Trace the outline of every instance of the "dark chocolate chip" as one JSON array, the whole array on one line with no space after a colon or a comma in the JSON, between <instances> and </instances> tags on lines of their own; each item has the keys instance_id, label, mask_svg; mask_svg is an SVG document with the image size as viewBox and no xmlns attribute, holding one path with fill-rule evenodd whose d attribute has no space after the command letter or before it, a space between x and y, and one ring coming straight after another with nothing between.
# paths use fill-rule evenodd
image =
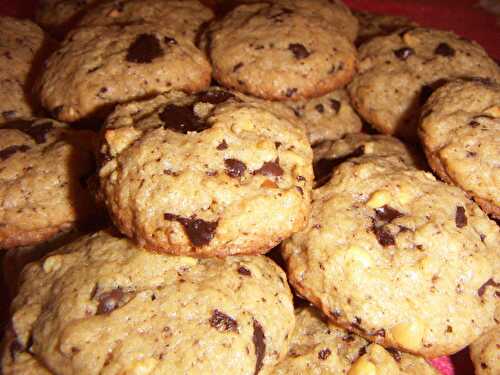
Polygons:
<instances>
[{"instance_id":1,"label":"dark chocolate chip","mask_svg":"<svg viewBox=\"0 0 500 375\"><path fill-rule=\"evenodd\" d=\"M229 147L228 146L225 140L224 140L215 148L218 150L225 150Z\"/></svg>"},{"instance_id":2,"label":"dark chocolate chip","mask_svg":"<svg viewBox=\"0 0 500 375\"><path fill-rule=\"evenodd\" d=\"M253 174L258 174L263 175L269 177L278 177L282 176L284 172L282 168L280 167L279 162L280 161L275 161L273 162L264 162L260 169L253 171Z\"/></svg>"},{"instance_id":3,"label":"dark chocolate chip","mask_svg":"<svg viewBox=\"0 0 500 375\"><path fill-rule=\"evenodd\" d=\"M164 43L168 45L177 45L178 43L175 38L167 36L166 35L163 39Z\"/></svg>"},{"instance_id":4,"label":"dark chocolate chip","mask_svg":"<svg viewBox=\"0 0 500 375\"><path fill-rule=\"evenodd\" d=\"M495 287L496 288L500 288L500 283L497 283L491 278L483 284L478 290L478 296L481 297L483 296L486 290L486 287L491 286Z\"/></svg>"},{"instance_id":5,"label":"dark chocolate chip","mask_svg":"<svg viewBox=\"0 0 500 375\"><path fill-rule=\"evenodd\" d=\"M445 57L453 57L455 54L455 50L446 43L442 42L435 48L434 53Z\"/></svg>"},{"instance_id":6,"label":"dark chocolate chip","mask_svg":"<svg viewBox=\"0 0 500 375\"><path fill-rule=\"evenodd\" d=\"M386 349L393 357L397 362L400 362L402 358L401 356L401 352L393 348L386 348Z\"/></svg>"},{"instance_id":7,"label":"dark chocolate chip","mask_svg":"<svg viewBox=\"0 0 500 375\"><path fill-rule=\"evenodd\" d=\"M305 46L299 43L293 43L289 44L288 49L293 53L295 58L300 60L301 59L308 58L306 57L310 56L310 52L307 50Z\"/></svg>"},{"instance_id":8,"label":"dark chocolate chip","mask_svg":"<svg viewBox=\"0 0 500 375\"><path fill-rule=\"evenodd\" d=\"M254 375L257 375L260 371L263 365L263 361L265 354L266 349L265 336L262 325L258 321L254 319L253 322L253 337L252 339L254 344L255 350L256 363L255 368Z\"/></svg>"},{"instance_id":9,"label":"dark chocolate chip","mask_svg":"<svg viewBox=\"0 0 500 375\"><path fill-rule=\"evenodd\" d=\"M105 314L109 313L118 308L119 304L123 298L124 294L121 288L116 288L109 292L104 293L99 296L99 303L96 314L98 315Z\"/></svg>"},{"instance_id":10,"label":"dark chocolate chip","mask_svg":"<svg viewBox=\"0 0 500 375\"><path fill-rule=\"evenodd\" d=\"M379 220L384 221L389 223L398 218L403 216L405 215L387 205L383 206L375 209L376 218Z\"/></svg>"},{"instance_id":11,"label":"dark chocolate chip","mask_svg":"<svg viewBox=\"0 0 500 375\"><path fill-rule=\"evenodd\" d=\"M227 100L235 98L234 94L228 91L224 90L214 90L210 91L205 91L198 94L197 95L197 99L202 102L204 102L216 105L227 101Z\"/></svg>"},{"instance_id":12,"label":"dark chocolate chip","mask_svg":"<svg viewBox=\"0 0 500 375\"><path fill-rule=\"evenodd\" d=\"M298 90L297 88L288 88L285 93L285 96L289 98L296 94Z\"/></svg>"},{"instance_id":13,"label":"dark chocolate chip","mask_svg":"<svg viewBox=\"0 0 500 375\"><path fill-rule=\"evenodd\" d=\"M23 153L29 150L30 148L29 146L25 145L13 145L1 150L0 151L0 160L4 161L17 152L19 152Z\"/></svg>"},{"instance_id":14,"label":"dark chocolate chip","mask_svg":"<svg viewBox=\"0 0 500 375\"><path fill-rule=\"evenodd\" d=\"M455 221L457 228L462 228L467 225L467 216L466 216L464 207L460 206L457 206L456 209L455 217Z\"/></svg>"},{"instance_id":15,"label":"dark chocolate chip","mask_svg":"<svg viewBox=\"0 0 500 375\"><path fill-rule=\"evenodd\" d=\"M239 160L235 159L226 159L224 160L226 173L231 177L236 178L243 176L246 169L247 168L245 164Z\"/></svg>"},{"instance_id":16,"label":"dark chocolate chip","mask_svg":"<svg viewBox=\"0 0 500 375\"><path fill-rule=\"evenodd\" d=\"M236 72L244 66L244 63L242 62L240 62L238 63L233 66L233 72Z\"/></svg>"},{"instance_id":17,"label":"dark chocolate chip","mask_svg":"<svg viewBox=\"0 0 500 375\"><path fill-rule=\"evenodd\" d=\"M180 106L173 104L167 104L159 115L160 120L164 123L164 128L180 133L185 134L189 132L200 132L211 127L207 122L197 116L194 112L193 105Z\"/></svg>"},{"instance_id":18,"label":"dark chocolate chip","mask_svg":"<svg viewBox=\"0 0 500 375\"><path fill-rule=\"evenodd\" d=\"M212 222L208 222L201 219L196 218L194 215L190 218L186 218L176 215L168 213L164 213L164 220L174 221L178 221L183 227L186 234L194 246L198 247L206 245L212 240L218 224L218 221Z\"/></svg>"},{"instance_id":19,"label":"dark chocolate chip","mask_svg":"<svg viewBox=\"0 0 500 375\"><path fill-rule=\"evenodd\" d=\"M372 231L375 235L379 244L385 247L391 246L395 245L395 239L391 232L386 229L386 228L382 227L378 227L373 224L371 229Z\"/></svg>"},{"instance_id":20,"label":"dark chocolate chip","mask_svg":"<svg viewBox=\"0 0 500 375\"><path fill-rule=\"evenodd\" d=\"M217 330L222 332L227 331L238 332L238 322L226 314L216 309L215 309L212 314L209 320L210 325Z\"/></svg>"},{"instance_id":21,"label":"dark chocolate chip","mask_svg":"<svg viewBox=\"0 0 500 375\"><path fill-rule=\"evenodd\" d=\"M331 350L329 348L325 348L327 349L320 350L318 354L318 359L322 360L326 360L331 354Z\"/></svg>"},{"instance_id":22,"label":"dark chocolate chip","mask_svg":"<svg viewBox=\"0 0 500 375\"><path fill-rule=\"evenodd\" d=\"M157 37L153 34L139 34L136 38L131 44L128 49L126 57L126 61L134 63L138 63L142 64L147 63L151 63L154 59L162 56L164 52Z\"/></svg>"},{"instance_id":23,"label":"dark chocolate chip","mask_svg":"<svg viewBox=\"0 0 500 375\"><path fill-rule=\"evenodd\" d=\"M396 57L401 60L405 60L414 53L414 49L408 47L404 47L393 51Z\"/></svg>"},{"instance_id":24,"label":"dark chocolate chip","mask_svg":"<svg viewBox=\"0 0 500 375\"><path fill-rule=\"evenodd\" d=\"M315 107L316 111L319 113L324 113L324 106L321 104L317 104Z\"/></svg>"},{"instance_id":25,"label":"dark chocolate chip","mask_svg":"<svg viewBox=\"0 0 500 375\"><path fill-rule=\"evenodd\" d=\"M22 120L16 120L18 121L11 122L1 127L2 130L7 129L17 130L22 132L26 134L32 138L37 144L41 144L46 142L46 136L49 131L53 128L53 123L50 121L45 121L34 126L32 121Z\"/></svg>"},{"instance_id":26,"label":"dark chocolate chip","mask_svg":"<svg viewBox=\"0 0 500 375\"><path fill-rule=\"evenodd\" d=\"M341 107L341 102L337 100L333 99L330 99L330 105L333 110L337 113L338 113Z\"/></svg>"},{"instance_id":27,"label":"dark chocolate chip","mask_svg":"<svg viewBox=\"0 0 500 375\"><path fill-rule=\"evenodd\" d=\"M480 126L480 123L474 120L471 120L468 125L473 128L476 128Z\"/></svg>"},{"instance_id":28,"label":"dark chocolate chip","mask_svg":"<svg viewBox=\"0 0 500 375\"><path fill-rule=\"evenodd\" d=\"M241 266L237 270L239 274L246 276L251 276L251 271L245 267Z\"/></svg>"},{"instance_id":29,"label":"dark chocolate chip","mask_svg":"<svg viewBox=\"0 0 500 375\"><path fill-rule=\"evenodd\" d=\"M367 350L366 352L366 347L369 345L365 345L367 346L361 347L358 351L358 356L360 357L366 354Z\"/></svg>"}]
</instances>

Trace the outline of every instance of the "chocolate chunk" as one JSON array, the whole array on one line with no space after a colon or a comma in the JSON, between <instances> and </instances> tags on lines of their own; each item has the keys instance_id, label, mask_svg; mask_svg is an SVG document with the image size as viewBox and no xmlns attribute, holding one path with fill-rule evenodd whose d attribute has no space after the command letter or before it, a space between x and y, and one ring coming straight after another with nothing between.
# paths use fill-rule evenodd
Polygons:
<instances>
[{"instance_id":1,"label":"chocolate chunk","mask_svg":"<svg viewBox=\"0 0 500 375\"><path fill-rule=\"evenodd\" d=\"M435 48L434 53L445 57L453 57L455 54L455 50L446 43L442 42Z\"/></svg>"},{"instance_id":2,"label":"chocolate chunk","mask_svg":"<svg viewBox=\"0 0 500 375\"><path fill-rule=\"evenodd\" d=\"M258 174L263 175L269 177L278 177L282 176L284 172L282 168L280 167L279 162L277 159L276 161L272 162L264 162L261 168L257 170L253 171L253 174Z\"/></svg>"},{"instance_id":3,"label":"chocolate chunk","mask_svg":"<svg viewBox=\"0 0 500 375\"><path fill-rule=\"evenodd\" d=\"M204 102L216 105L227 101L227 100L235 98L234 94L228 91L224 90L215 90L211 91L206 91L202 92L197 95L197 99L202 102Z\"/></svg>"},{"instance_id":4,"label":"chocolate chunk","mask_svg":"<svg viewBox=\"0 0 500 375\"><path fill-rule=\"evenodd\" d=\"M185 134L189 132L200 132L211 127L207 122L197 116L194 112L193 105L188 105L180 106L173 104L167 104L159 115L160 120L164 123L164 128L180 133Z\"/></svg>"},{"instance_id":5,"label":"chocolate chunk","mask_svg":"<svg viewBox=\"0 0 500 375\"><path fill-rule=\"evenodd\" d=\"M49 131L53 128L53 123L50 121L45 121L34 126L32 121L22 120L16 120L18 121L11 122L1 127L0 129L3 130L9 129L21 131L31 137L37 144L41 144L46 142L46 136Z\"/></svg>"},{"instance_id":6,"label":"chocolate chunk","mask_svg":"<svg viewBox=\"0 0 500 375\"><path fill-rule=\"evenodd\" d=\"M238 332L238 322L226 314L216 309L215 309L212 314L209 320L210 325L217 330L221 332L227 331Z\"/></svg>"},{"instance_id":7,"label":"chocolate chunk","mask_svg":"<svg viewBox=\"0 0 500 375\"><path fill-rule=\"evenodd\" d=\"M395 245L395 239L391 232L386 229L386 228L382 227L378 227L373 224L371 230L372 228L372 231L375 235L379 244L385 247L391 246Z\"/></svg>"},{"instance_id":8,"label":"chocolate chunk","mask_svg":"<svg viewBox=\"0 0 500 375\"><path fill-rule=\"evenodd\" d=\"M265 337L262 325L258 321L254 319L253 322L253 341L255 349L256 362L254 375L257 375L260 371L263 365L263 361L266 349Z\"/></svg>"},{"instance_id":9,"label":"chocolate chunk","mask_svg":"<svg viewBox=\"0 0 500 375\"><path fill-rule=\"evenodd\" d=\"M296 94L298 90L297 88L288 88L285 93L285 96L289 98Z\"/></svg>"},{"instance_id":10,"label":"chocolate chunk","mask_svg":"<svg viewBox=\"0 0 500 375\"><path fill-rule=\"evenodd\" d=\"M99 296L99 303L96 314L98 315L105 314L109 313L118 308L119 304L123 298L124 294L121 288L116 288L109 292L104 293Z\"/></svg>"},{"instance_id":11,"label":"chocolate chunk","mask_svg":"<svg viewBox=\"0 0 500 375\"><path fill-rule=\"evenodd\" d=\"M13 145L1 150L0 151L0 160L4 161L17 152L19 152L23 153L29 150L30 148L29 146L25 145Z\"/></svg>"},{"instance_id":12,"label":"chocolate chunk","mask_svg":"<svg viewBox=\"0 0 500 375\"><path fill-rule=\"evenodd\" d=\"M316 183L315 188L321 187L329 181L335 167L346 161L351 158L363 156L364 152L364 145L361 145L354 150L350 153L344 156L338 158L332 159L329 158L321 159L313 165L313 169Z\"/></svg>"},{"instance_id":13,"label":"chocolate chunk","mask_svg":"<svg viewBox=\"0 0 500 375\"><path fill-rule=\"evenodd\" d=\"M400 362L401 360L401 352L393 348L386 348L386 349L393 357L397 362Z\"/></svg>"},{"instance_id":14,"label":"chocolate chunk","mask_svg":"<svg viewBox=\"0 0 500 375\"><path fill-rule=\"evenodd\" d=\"M326 360L331 354L331 350L328 348L321 350L318 354L318 358L321 360Z\"/></svg>"},{"instance_id":15,"label":"chocolate chunk","mask_svg":"<svg viewBox=\"0 0 500 375\"><path fill-rule=\"evenodd\" d=\"M190 240L193 245L197 247L203 246L209 244L213 237L218 224L218 221L212 222L208 222L201 219L197 219L195 215L191 216L190 218L186 218L176 215L168 213L164 213L164 220L174 221L178 221L184 228L186 234Z\"/></svg>"},{"instance_id":16,"label":"chocolate chunk","mask_svg":"<svg viewBox=\"0 0 500 375\"><path fill-rule=\"evenodd\" d=\"M480 123L474 120L471 120L468 125L473 128L476 128L480 126Z\"/></svg>"},{"instance_id":17,"label":"chocolate chunk","mask_svg":"<svg viewBox=\"0 0 500 375\"><path fill-rule=\"evenodd\" d=\"M243 176L246 169L247 168L245 164L239 160L235 159L226 159L224 160L226 171L226 172L230 177L237 178Z\"/></svg>"},{"instance_id":18,"label":"chocolate chunk","mask_svg":"<svg viewBox=\"0 0 500 375\"><path fill-rule=\"evenodd\" d=\"M154 59L162 56L164 52L157 37L153 34L139 34L129 47L127 53L126 57L126 61L134 63L138 63L142 64L147 63L151 63Z\"/></svg>"},{"instance_id":19,"label":"chocolate chunk","mask_svg":"<svg viewBox=\"0 0 500 375\"><path fill-rule=\"evenodd\" d=\"M467 216L466 216L464 207L460 206L457 206L456 208L455 219L456 227L458 228L462 228L467 225Z\"/></svg>"},{"instance_id":20,"label":"chocolate chunk","mask_svg":"<svg viewBox=\"0 0 500 375\"><path fill-rule=\"evenodd\" d=\"M164 43L168 45L177 45L178 43L175 38L167 36L166 35L163 39Z\"/></svg>"},{"instance_id":21,"label":"chocolate chunk","mask_svg":"<svg viewBox=\"0 0 500 375\"><path fill-rule=\"evenodd\" d=\"M228 148L228 146L225 140L223 140L217 147L216 149L219 150L224 150Z\"/></svg>"},{"instance_id":22,"label":"chocolate chunk","mask_svg":"<svg viewBox=\"0 0 500 375\"><path fill-rule=\"evenodd\" d=\"M236 72L244 66L244 63L242 62L238 62L240 63L235 64L233 68L233 72Z\"/></svg>"},{"instance_id":23,"label":"chocolate chunk","mask_svg":"<svg viewBox=\"0 0 500 375\"><path fill-rule=\"evenodd\" d=\"M302 59L306 58L310 56L310 52L307 50L305 46L299 43L293 43L289 44L288 49L293 53L295 58L299 60Z\"/></svg>"},{"instance_id":24,"label":"chocolate chunk","mask_svg":"<svg viewBox=\"0 0 500 375\"><path fill-rule=\"evenodd\" d=\"M324 113L324 106L321 104L317 104L315 107L316 111L319 113Z\"/></svg>"},{"instance_id":25,"label":"chocolate chunk","mask_svg":"<svg viewBox=\"0 0 500 375\"><path fill-rule=\"evenodd\" d=\"M333 99L330 99L330 105L333 110L337 113L338 113L341 107L341 102L337 100Z\"/></svg>"},{"instance_id":26,"label":"chocolate chunk","mask_svg":"<svg viewBox=\"0 0 500 375\"><path fill-rule=\"evenodd\" d=\"M403 216L405 215L387 205L383 206L375 209L376 218L379 220L384 221L389 223L395 219Z\"/></svg>"},{"instance_id":27,"label":"chocolate chunk","mask_svg":"<svg viewBox=\"0 0 500 375\"><path fill-rule=\"evenodd\" d=\"M414 49L408 47L404 47L393 51L396 57L401 60L405 60L414 53Z\"/></svg>"},{"instance_id":28,"label":"chocolate chunk","mask_svg":"<svg viewBox=\"0 0 500 375\"><path fill-rule=\"evenodd\" d=\"M244 276L251 276L251 271L248 269L242 266L240 266L237 271L238 271L238 273Z\"/></svg>"},{"instance_id":29,"label":"chocolate chunk","mask_svg":"<svg viewBox=\"0 0 500 375\"><path fill-rule=\"evenodd\" d=\"M496 288L500 288L500 283L497 283L491 278L483 284L478 290L478 296L481 297L483 296L486 290L486 287L491 286L495 287Z\"/></svg>"}]
</instances>

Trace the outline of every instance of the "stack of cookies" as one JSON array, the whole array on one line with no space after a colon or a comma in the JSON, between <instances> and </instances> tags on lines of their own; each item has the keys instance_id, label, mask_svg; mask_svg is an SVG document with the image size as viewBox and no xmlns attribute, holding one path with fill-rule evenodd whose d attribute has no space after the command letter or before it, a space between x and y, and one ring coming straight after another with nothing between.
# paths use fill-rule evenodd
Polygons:
<instances>
[{"instance_id":1,"label":"stack of cookies","mask_svg":"<svg viewBox=\"0 0 500 375\"><path fill-rule=\"evenodd\" d=\"M340 374L356 375L439 374L428 360L452 354L468 346L478 374L498 374L500 270L500 231L495 219L500 219L500 68L479 45L447 32L424 28L405 18L352 12L338 0L211 1L181 0L42 0L36 18L45 31L30 21L0 17L5 32L0 38L0 83L7 93L0 107L0 248L5 249L3 263L5 280L14 297L2 347L1 370L5 375L146 374Z\"/></svg>"}]
</instances>

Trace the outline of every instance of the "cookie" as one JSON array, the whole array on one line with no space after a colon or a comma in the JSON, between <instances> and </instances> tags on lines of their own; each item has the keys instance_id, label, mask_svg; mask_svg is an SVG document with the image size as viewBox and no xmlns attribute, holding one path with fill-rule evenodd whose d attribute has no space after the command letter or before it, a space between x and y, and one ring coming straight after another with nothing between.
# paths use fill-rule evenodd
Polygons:
<instances>
[{"instance_id":1,"label":"cookie","mask_svg":"<svg viewBox=\"0 0 500 375\"><path fill-rule=\"evenodd\" d=\"M78 23L79 27L86 26L106 26L119 24L150 23L164 25L169 25L172 29L177 30L182 36L187 38L194 42L197 33L201 25L209 21L213 16L211 9L203 5L197 0L114 0L110 1L104 1L89 9L82 17Z\"/></svg>"},{"instance_id":2,"label":"cookie","mask_svg":"<svg viewBox=\"0 0 500 375\"><path fill-rule=\"evenodd\" d=\"M26 358L56 374L137 374L141 373L176 374L266 374L285 356L294 324L292 297L284 273L274 262L263 256L200 259L155 254L136 247L130 240L103 231L85 237L49 255L40 262L32 263L25 269L19 294L13 302L11 332L14 336L12 344L3 351L3 374L11 374L18 361Z\"/></svg>"},{"instance_id":3,"label":"cookie","mask_svg":"<svg viewBox=\"0 0 500 375\"><path fill-rule=\"evenodd\" d=\"M453 78L470 76L487 78L498 81L500 77L500 70L498 66L477 43L466 40L450 32L420 28L416 28L376 38L362 45L359 50L359 63L358 72L349 86L349 92L354 106L361 116L382 133L414 140L417 136L417 127L420 110L432 91L444 81Z\"/></svg>"},{"instance_id":4,"label":"cookie","mask_svg":"<svg viewBox=\"0 0 500 375\"><path fill-rule=\"evenodd\" d=\"M303 228L310 210L310 193L312 181L312 153L303 127L294 120L293 115L265 102L215 88L197 95L187 96L180 92L166 93L148 101L119 106L107 121L102 149L103 163L100 169L100 184L106 204L114 222L121 232L134 239L142 246L157 251L195 256L217 256L264 253L293 233Z\"/></svg>"},{"instance_id":5,"label":"cookie","mask_svg":"<svg viewBox=\"0 0 500 375\"><path fill-rule=\"evenodd\" d=\"M94 170L93 146L94 136L91 132L74 130L65 125L49 119L34 119L11 122L0 127L0 201L0 249L5 249L38 244L46 241L60 233L66 231L77 223L89 219L95 210L93 201L82 183L82 179Z\"/></svg>"},{"instance_id":6,"label":"cookie","mask_svg":"<svg viewBox=\"0 0 500 375\"><path fill-rule=\"evenodd\" d=\"M422 119L419 130L419 134L431 167L443 180L457 185L467 192L485 211L500 220L500 174L498 170L500 163L500 85L486 80L455 81L438 89L429 99L422 112Z\"/></svg>"},{"instance_id":7,"label":"cookie","mask_svg":"<svg viewBox=\"0 0 500 375\"><path fill-rule=\"evenodd\" d=\"M412 28L418 26L417 23L403 16L389 15L385 15L361 11L353 11L353 14L357 19L359 23L359 29L356 40L356 45L360 45L376 37L390 34L398 30Z\"/></svg>"},{"instance_id":8,"label":"cookie","mask_svg":"<svg viewBox=\"0 0 500 375\"><path fill-rule=\"evenodd\" d=\"M307 228L284 243L283 252L292 284L300 294L319 307L336 324L379 344L431 358L454 353L468 345L493 326L498 289L500 229L460 189L438 181L429 173L410 168L397 157L364 156L351 159L337 167L331 180L321 188L313 190L312 214Z\"/></svg>"},{"instance_id":9,"label":"cookie","mask_svg":"<svg viewBox=\"0 0 500 375\"><path fill-rule=\"evenodd\" d=\"M35 15L35 19L38 24L57 38L63 38L66 33L76 24L85 11L104 0L39 0Z\"/></svg>"},{"instance_id":10,"label":"cookie","mask_svg":"<svg viewBox=\"0 0 500 375\"><path fill-rule=\"evenodd\" d=\"M361 375L375 374L394 375L436 375L440 374L422 358L392 349L387 350L377 344L373 344L362 338L335 326L331 323L318 311L311 307L296 309L296 322L287 356L275 369L272 375L317 375L338 374Z\"/></svg>"},{"instance_id":11,"label":"cookie","mask_svg":"<svg viewBox=\"0 0 500 375\"><path fill-rule=\"evenodd\" d=\"M303 101L287 101L286 105L293 109L295 115L305 124L310 143L314 145L324 141L340 139L347 134L360 132L362 127L361 120L352 107L348 96L345 90L339 89L321 97Z\"/></svg>"},{"instance_id":12,"label":"cookie","mask_svg":"<svg viewBox=\"0 0 500 375\"><path fill-rule=\"evenodd\" d=\"M42 60L52 45L51 41L40 27L28 20L22 20L9 17L0 17L0 27L2 31L0 38L0 125L18 118L33 116L37 108L36 102L31 94L31 87L33 78L37 71Z\"/></svg>"},{"instance_id":13,"label":"cookie","mask_svg":"<svg viewBox=\"0 0 500 375\"><path fill-rule=\"evenodd\" d=\"M329 181L336 166L349 159L364 156L378 156L382 157L391 156L395 157L405 164L410 167L421 168L424 164L423 158L418 153L418 152L394 137L385 135L370 135L362 133L356 133L347 135L341 139L334 141L327 141L317 145L313 149L313 163L315 179L315 187L318 187Z\"/></svg>"},{"instance_id":14,"label":"cookie","mask_svg":"<svg viewBox=\"0 0 500 375\"><path fill-rule=\"evenodd\" d=\"M134 24L130 25L99 26L80 28L70 33L57 51L48 59L46 69L40 79L38 90L44 107L61 120L73 122L90 116L103 117L118 103L148 97L174 88L194 92L208 87L211 77L211 66L201 51L195 47L189 36L183 36L181 31L167 25L145 24Z\"/></svg>"},{"instance_id":15,"label":"cookie","mask_svg":"<svg viewBox=\"0 0 500 375\"><path fill-rule=\"evenodd\" d=\"M345 85L351 78L354 72L356 57L356 51L348 35L335 26L335 21L342 16L347 20L351 17L355 26L356 21L349 12L339 5L322 0L283 1L272 3L243 4L235 8L224 17L211 25L207 33L207 44L214 71L214 77L224 86L267 99L278 100L297 100L320 96ZM320 5L324 8L324 14L315 11Z\"/></svg>"},{"instance_id":16,"label":"cookie","mask_svg":"<svg viewBox=\"0 0 500 375\"><path fill-rule=\"evenodd\" d=\"M500 342L500 327L498 324L495 328L482 336L471 345L469 349L472 362L474 363L475 371L475 375L496 375L500 373L500 352L499 348Z\"/></svg>"}]
</instances>

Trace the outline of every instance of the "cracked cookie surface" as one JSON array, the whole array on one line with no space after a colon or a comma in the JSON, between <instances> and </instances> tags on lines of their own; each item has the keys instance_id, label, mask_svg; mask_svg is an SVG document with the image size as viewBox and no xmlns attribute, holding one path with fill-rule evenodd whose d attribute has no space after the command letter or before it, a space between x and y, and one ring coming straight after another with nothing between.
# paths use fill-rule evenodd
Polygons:
<instances>
[{"instance_id":1,"label":"cracked cookie surface","mask_svg":"<svg viewBox=\"0 0 500 375\"><path fill-rule=\"evenodd\" d=\"M446 85L435 92L426 104L422 112L422 118L419 129L419 134L431 167L443 180L457 185L471 195L486 212L500 220L500 85L486 80L473 80L465 81L461 80Z\"/></svg>"},{"instance_id":2,"label":"cracked cookie surface","mask_svg":"<svg viewBox=\"0 0 500 375\"><path fill-rule=\"evenodd\" d=\"M216 88L191 96L176 92L167 93L149 101L132 103L118 107L107 121L102 149L104 162L100 170L101 189L114 222L121 231L144 246L159 251L197 256L221 256L248 253L264 253L293 233L304 227L310 208L310 192L312 181L312 153L303 126L295 120L293 113L285 108Z\"/></svg>"},{"instance_id":3,"label":"cracked cookie surface","mask_svg":"<svg viewBox=\"0 0 500 375\"><path fill-rule=\"evenodd\" d=\"M498 249L500 234L498 226L491 220L459 189L436 180L431 174L411 168L395 157L362 156L350 159L336 169L330 181L320 188L313 190L312 216L306 229L285 242L283 249L291 283L299 293L318 306L334 322L374 342L429 357L451 354L465 347L493 326L498 287L499 254Z\"/></svg>"},{"instance_id":4,"label":"cracked cookie surface","mask_svg":"<svg viewBox=\"0 0 500 375\"><path fill-rule=\"evenodd\" d=\"M201 374L269 374L274 365L285 355L294 325L292 297L284 272L271 260L263 256L200 259L156 254L137 247L130 240L116 236L108 230L85 236L25 268L21 287L12 307L12 322L9 330L10 344L3 349L2 372L7 375L16 374L16 368L31 369L33 374L86 375L131 373L164 374L192 373ZM48 371L36 371L38 366Z\"/></svg>"}]
</instances>

